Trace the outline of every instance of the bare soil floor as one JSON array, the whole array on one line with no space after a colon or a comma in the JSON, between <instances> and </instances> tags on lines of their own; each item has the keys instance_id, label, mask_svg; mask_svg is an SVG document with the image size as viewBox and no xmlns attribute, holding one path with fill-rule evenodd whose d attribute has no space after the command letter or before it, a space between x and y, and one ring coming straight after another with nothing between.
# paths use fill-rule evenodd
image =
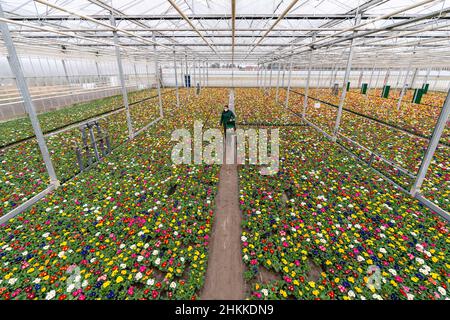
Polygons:
<instances>
[{"instance_id":1,"label":"bare soil floor","mask_svg":"<svg viewBox=\"0 0 450 320\"><path fill-rule=\"evenodd\" d=\"M241 235L241 212L239 206L239 191L237 165L233 164L224 164L221 169L218 190L218 194L216 198L215 220L213 226L211 241L209 250L208 267L206 274L205 284L200 295L200 299L214 300L218 299L235 300L244 299L246 290L245 283L243 276L244 270L244 265L242 260L240 239Z\"/></svg>"}]
</instances>

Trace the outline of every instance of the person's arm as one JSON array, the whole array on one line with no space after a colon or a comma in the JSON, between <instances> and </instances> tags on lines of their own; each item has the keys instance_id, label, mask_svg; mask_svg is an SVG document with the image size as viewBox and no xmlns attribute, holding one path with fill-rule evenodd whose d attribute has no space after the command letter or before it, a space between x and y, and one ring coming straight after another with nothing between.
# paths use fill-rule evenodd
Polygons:
<instances>
[{"instance_id":1,"label":"person's arm","mask_svg":"<svg viewBox=\"0 0 450 320\"><path fill-rule=\"evenodd\" d=\"M231 116L229 120L230 122L234 122L233 128L236 129L236 118L234 113L232 113L234 112L230 110L231 114Z\"/></svg>"},{"instance_id":2,"label":"person's arm","mask_svg":"<svg viewBox=\"0 0 450 320\"><path fill-rule=\"evenodd\" d=\"M224 116L222 112L219 125L222 125L224 121Z\"/></svg>"}]
</instances>

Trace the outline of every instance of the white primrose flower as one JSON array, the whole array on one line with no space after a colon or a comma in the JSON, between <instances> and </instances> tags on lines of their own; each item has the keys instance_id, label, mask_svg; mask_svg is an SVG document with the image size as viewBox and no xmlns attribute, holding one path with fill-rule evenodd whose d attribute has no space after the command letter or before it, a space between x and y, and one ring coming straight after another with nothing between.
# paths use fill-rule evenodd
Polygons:
<instances>
[{"instance_id":1,"label":"white primrose flower","mask_svg":"<svg viewBox=\"0 0 450 320\"><path fill-rule=\"evenodd\" d=\"M446 296L446 292L447 293L445 289L444 288L440 286L440 287L437 288L440 294L444 296Z\"/></svg>"},{"instance_id":2,"label":"white primrose flower","mask_svg":"<svg viewBox=\"0 0 450 320\"><path fill-rule=\"evenodd\" d=\"M50 300L54 298L56 294L56 291L54 290L52 290L46 294L46 298L44 299L49 300Z\"/></svg>"}]
</instances>

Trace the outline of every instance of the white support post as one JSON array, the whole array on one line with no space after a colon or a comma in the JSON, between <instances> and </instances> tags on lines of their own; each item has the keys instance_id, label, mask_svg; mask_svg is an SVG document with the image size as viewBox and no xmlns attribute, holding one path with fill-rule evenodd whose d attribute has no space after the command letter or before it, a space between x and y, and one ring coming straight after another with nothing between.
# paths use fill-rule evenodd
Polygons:
<instances>
[{"instance_id":1,"label":"white support post","mask_svg":"<svg viewBox=\"0 0 450 320\"><path fill-rule=\"evenodd\" d=\"M260 82L259 76L260 72L259 63L257 65L257 76L256 87L259 87L259 80Z\"/></svg>"},{"instance_id":2,"label":"white support post","mask_svg":"<svg viewBox=\"0 0 450 320\"><path fill-rule=\"evenodd\" d=\"M307 79L305 89L304 102L302 116L304 119L306 116L306 112L308 104L308 99L309 89L311 77L312 64L313 54L313 49L311 48L309 52L309 57L308 68ZM316 39L316 34L314 34L311 41L314 42Z\"/></svg>"},{"instance_id":3,"label":"white support post","mask_svg":"<svg viewBox=\"0 0 450 320\"><path fill-rule=\"evenodd\" d=\"M280 76L280 63L277 63L277 73L276 90L276 101L278 104L279 96L279 92Z\"/></svg>"},{"instance_id":4,"label":"white support post","mask_svg":"<svg viewBox=\"0 0 450 320\"><path fill-rule=\"evenodd\" d=\"M406 74L405 79L399 99L397 105L397 111L399 111L402 103L403 98L409 86L408 81L409 76L411 69L411 63Z\"/></svg>"},{"instance_id":5,"label":"white support post","mask_svg":"<svg viewBox=\"0 0 450 320\"><path fill-rule=\"evenodd\" d=\"M399 89L401 77L402 77L402 71L400 68L398 71L397 81L396 82L395 88L398 89Z\"/></svg>"},{"instance_id":6,"label":"white support post","mask_svg":"<svg viewBox=\"0 0 450 320\"><path fill-rule=\"evenodd\" d=\"M177 72L176 54L175 49L173 51L174 70L175 83L176 91L176 104L178 109L179 107L179 94Z\"/></svg>"},{"instance_id":7,"label":"white support post","mask_svg":"<svg viewBox=\"0 0 450 320\"><path fill-rule=\"evenodd\" d=\"M269 84L268 86L269 88L270 91L272 87L272 81L273 67L273 63L271 63L270 65L270 69Z\"/></svg>"},{"instance_id":8,"label":"white support post","mask_svg":"<svg viewBox=\"0 0 450 320\"><path fill-rule=\"evenodd\" d=\"M266 91L267 81L267 66L265 65L263 65L264 75L264 81L263 86L264 92Z\"/></svg>"},{"instance_id":9,"label":"white support post","mask_svg":"<svg viewBox=\"0 0 450 320\"><path fill-rule=\"evenodd\" d=\"M209 86L209 64L207 59L206 61L206 74L207 86Z\"/></svg>"},{"instance_id":10,"label":"white support post","mask_svg":"<svg viewBox=\"0 0 450 320\"><path fill-rule=\"evenodd\" d=\"M381 75L382 70L380 69L379 68L375 83L374 89L377 89L378 87L379 79Z\"/></svg>"},{"instance_id":11,"label":"white support post","mask_svg":"<svg viewBox=\"0 0 450 320\"><path fill-rule=\"evenodd\" d=\"M129 139L133 139L133 129L130 112L129 108L129 104L127 91L124 77L123 73L123 69L120 51L119 45L118 47L119 42L117 34L117 31L113 31L113 34L115 46L115 53L116 55L119 74L124 105L125 106L126 118L128 130ZM111 11L110 22L113 27L116 27L116 23L113 15Z\"/></svg>"},{"instance_id":12,"label":"white support post","mask_svg":"<svg viewBox=\"0 0 450 320\"><path fill-rule=\"evenodd\" d=\"M23 71L22 67L9 31L8 25L4 22L0 22L0 30L8 53L7 60L16 80L17 86L21 93L26 111L30 119L38 144L41 153L50 179L50 184L54 186L59 186L59 182L56 175L55 171L41 127L36 113L35 108ZM4 19L4 13L0 2L0 17Z\"/></svg>"},{"instance_id":13,"label":"white support post","mask_svg":"<svg viewBox=\"0 0 450 320\"><path fill-rule=\"evenodd\" d=\"M428 68L427 71L426 76L424 82L424 84L427 84L428 83L431 71L431 68Z\"/></svg>"},{"instance_id":14,"label":"white support post","mask_svg":"<svg viewBox=\"0 0 450 320\"><path fill-rule=\"evenodd\" d=\"M330 80L329 85L330 89L332 88L334 83L333 82L333 78L335 71L336 69L337 71L337 62L332 69L329 71L331 72L330 76Z\"/></svg>"},{"instance_id":15,"label":"white support post","mask_svg":"<svg viewBox=\"0 0 450 320\"><path fill-rule=\"evenodd\" d=\"M198 81L197 82L200 88L201 88L202 84L201 83L202 79L201 81L201 76L200 61L198 57L196 60L197 69L198 79Z\"/></svg>"},{"instance_id":16,"label":"white support post","mask_svg":"<svg viewBox=\"0 0 450 320\"><path fill-rule=\"evenodd\" d=\"M95 63L97 75L97 79L100 84L101 81L100 69L98 63L98 62L96 59Z\"/></svg>"},{"instance_id":17,"label":"white support post","mask_svg":"<svg viewBox=\"0 0 450 320\"><path fill-rule=\"evenodd\" d=\"M390 69L389 67L386 73L383 86L384 86L388 85L391 71L391 67Z\"/></svg>"},{"instance_id":18,"label":"white support post","mask_svg":"<svg viewBox=\"0 0 450 320\"><path fill-rule=\"evenodd\" d=\"M291 84L292 71L293 57L293 53L292 51L289 64L289 68L288 85L286 94L286 98L285 105L287 108L289 105L289 99Z\"/></svg>"},{"instance_id":19,"label":"white support post","mask_svg":"<svg viewBox=\"0 0 450 320\"><path fill-rule=\"evenodd\" d=\"M190 93L190 86L188 84L188 77L190 78L189 70L188 65L188 61L187 52L185 52L185 78L184 80L185 86L187 89L187 98L189 101ZM190 85L190 80L189 83Z\"/></svg>"},{"instance_id":20,"label":"white support post","mask_svg":"<svg viewBox=\"0 0 450 320\"><path fill-rule=\"evenodd\" d=\"M362 82L364 75L364 69L362 69L360 73L360 76L358 82L358 88L361 88L362 84Z\"/></svg>"},{"instance_id":21,"label":"white support post","mask_svg":"<svg viewBox=\"0 0 450 320\"><path fill-rule=\"evenodd\" d=\"M437 87L439 80L441 72L441 68L440 70L439 68L437 76L435 79L435 81L433 87L433 91L437 91Z\"/></svg>"},{"instance_id":22,"label":"white support post","mask_svg":"<svg viewBox=\"0 0 450 320\"><path fill-rule=\"evenodd\" d=\"M204 63L204 73L205 87L208 87L207 71L207 60L205 60Z\"/></svg>"},{"instance_id":23,"label":"white support post","mask_svg":"<svg viewBox=\"0 0 450 320\"><path fill-rule=\"evenodd\" d=\"M319 69L319 70L317 82L317 88L320 89L321 85L321 78L322 72L322 68Z\"/></svg>"},{"instance_id":24,"label":"white support post","mask_svg":"<svg viewBox=\"0 0 450 320\"><path fill-rule=\"evenodd\" d=\"M440 115L428 145L427 150L422 161L420 168L415 181L412 187L411 191L411 195L414 196L419 193L427 172L430 164L434 156L435 152L437 148L443 132L447 124L449 118L450 112L450 91L449 91Z\"/></svg>"},{"instance_id":25,"label":"white support post","mask_svg":"<svg viewBox=\"0 0 450 320\"><path fill-rule=\"evenodd\" d=\"M161 90L160 86L161 82L160 80L159 63L159 58L158 53L156 48L156 44L154 44L153 47L154 58L155 66L155 70L157 83L157 87L159 106L160 116L161 118L164 116L162 102ZM152 32L152 38L154 43L156 43L154 32Z\"/></svg>"},{"instance_id":26,"label":"white support post","mask_svg":"<svg viewBox=\"0 0 450 320\"><path fill-rule=\"evenodd\" d=\"M65 59L61 59L64 72L66 80L68 85L70 86L70 82L71 84L70 79L68 73L67 67L66 64Z\"/></svg>"},{"instance_id":27,"label":"white support post","mask_svg":"<svg viewBox=\"0 0 450 320\"><path fill-rule=\"evenodd\" d=\"M194 56L192 59L193 78L194 83L194 88L196 88L197 79L196 68L196 61Z\"/></svg>"},{"instance_id":28,"label":"white support post","mask_svg":"<svg viewBox=\"0 0 450 320\"><path fill-rule=\"evenodd\" d=\"M368 95L371 88L372 88L372 84L373 78L375 71L375 65L374 63L372 70L370 78L368 83L368 87L366 93L366 95Z\"/></svg>"},{"instance_id":29,"label":"white support post","mask_svg":"<svg viewBox=\"0 0 450 320\"><path fill-rule=\"evenodd\" d=\"M337 80L337 76L339 71L339 67L337 65L333 78L333 85L335 84Z\"/></svg>"},{"instance_id":30,"label":"white support post","mask_svg":"<svg viewBox=\"0 0 450 320\"><path fill-rule=\"evenodd\" d=\"M414 87L416 80L418 72L419 71L418 68L415 68L412 78L411 82L411 86L410 86L413 90L414 88Z\"/></svg>"},{"instance_id":31,"label":"white support post","mask_svg":"<svg viewBox=\"0 0 450 320\"><path fill-rule=\"evenodd\" d=\"M334 139L336 139L338 134L343 110L343 106L345 102L345 99L347 91L347 85L348 83L351 70L352 64L354 44L354 39L352 39L350 45L349 57L348 57L345 75L344 78L343 88L339 103L339 107L333 134ZM355 25L359 25L361 18L361 14L358 14L355 20ZM354 30L354 34L358 33Z\"/></svg>"},{"instance_id":32,"label":"white support post","mask_svg":"<svg viewBox=\"0 0 450 320\"><path fill-rule=\"evenodd\" d=\"M282 83L281 87L284 88L285 88L285 81L286 69L286 65L284 62L282 65L283 72L282 73L282 80L281 85Z\"/></svg>"}]
</instances>

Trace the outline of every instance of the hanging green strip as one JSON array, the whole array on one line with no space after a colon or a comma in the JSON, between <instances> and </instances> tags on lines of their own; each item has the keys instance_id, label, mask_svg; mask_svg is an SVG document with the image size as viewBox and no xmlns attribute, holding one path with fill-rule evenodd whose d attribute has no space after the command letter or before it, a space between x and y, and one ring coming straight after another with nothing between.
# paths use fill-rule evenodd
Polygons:
<instances>
[{"instance_id":1,"label":"hanging green strip","mask_svg":"<svg viewBox=\"0 0 450 320\"><path fill-rule=\"evenodd\" d=\"M383 98L389 98L389 95L391 86L387 85L386 84L383 88L382 95Z\"/></svg>"},{"instance_id":2,"label":"hanging green strip","mask_svg":"<svg viewBox=\"0 0 450 320\"><path fill-rule=\"evenodd\" d=\"M363 83L361 89L361 94L365 94L367 93L368 85L367 83Z\"/></svg>"}]
</instances>

